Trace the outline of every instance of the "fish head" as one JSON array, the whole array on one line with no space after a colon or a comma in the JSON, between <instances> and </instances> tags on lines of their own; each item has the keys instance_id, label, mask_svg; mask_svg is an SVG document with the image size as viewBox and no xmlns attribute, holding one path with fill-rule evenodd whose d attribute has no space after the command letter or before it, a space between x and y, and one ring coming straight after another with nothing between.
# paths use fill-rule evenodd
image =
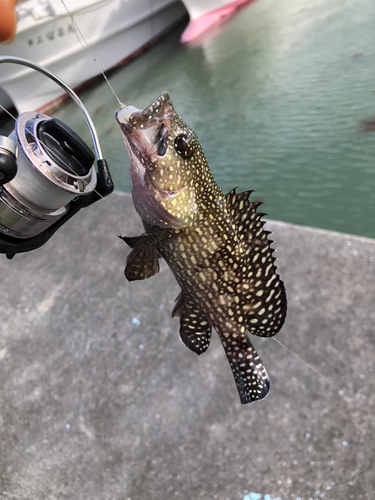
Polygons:
<instances>
[{"instance_id":1,"label":"fish head","mask_svg":"<svg viewBox=\"0 0 375 500\"><path fill-rule=\"evenodd\" d=\"M120 127L131 162L130 172L131 176L133 201L138 212L144 220L152 224L178 228L183 226L196 210L194 199L194 190L192 181L197 164L197 153L201 150L196 135L182 120L175 111L169 97L168 93L164 92L156 100L143 110L129 106L116 112L115 117Z\"/></svg>"}]
</instances>

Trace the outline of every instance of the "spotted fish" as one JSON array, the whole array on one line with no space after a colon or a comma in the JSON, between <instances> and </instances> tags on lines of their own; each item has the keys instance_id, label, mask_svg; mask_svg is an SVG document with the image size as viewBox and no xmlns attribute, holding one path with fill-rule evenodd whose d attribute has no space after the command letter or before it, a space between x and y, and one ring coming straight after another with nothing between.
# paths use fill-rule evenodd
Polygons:
<instances>
[{"instance_id":1,"label":"spotted fish","mask_svg":"<svg viewBox=\"0 0 375 500\"><path fill-rule=\"evenodd\" d=\"M132 195L135 207L143 222L145 232L137 237L120 236L132 249L127 258L125 275L129 281L148 278L159 271L158 258L164 257L182 290L171 314L180 318L180 336L183 343L198 355L204 353L210 344L212 328L218 333L234 376L241 402L245 404L265 398L269 391L269 376L249 338L249 333L264 337L273 336L279 331L285 319L287 303L284 286L277 273L267 232L263 227L262 214L256 211L260 203L248 201L251 191L239 193L234 189L225 196L214 180L196 135L175 112L168 93L164 93L149 106L142 111L132 107L117 111L116 115L131 162Z\"/></svg>"}]
</instances>

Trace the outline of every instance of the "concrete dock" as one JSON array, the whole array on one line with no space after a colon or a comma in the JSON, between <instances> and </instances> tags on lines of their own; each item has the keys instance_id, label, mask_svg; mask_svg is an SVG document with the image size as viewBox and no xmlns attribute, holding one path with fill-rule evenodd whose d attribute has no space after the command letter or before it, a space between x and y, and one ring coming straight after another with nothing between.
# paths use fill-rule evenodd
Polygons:
<instances>
[{"instance_id":1,"label":"concrete dock","mask_svg":"<svg viewBox=\"0 0 375 500\"><path fill-rule=\"evenodd\" d=\"M117 193L76 215L42 248L9 261L0 255L1 294L0 310L0 498L12 500L212 500L255 500L296 499L371 500L375 497L375 240L355 237L277 222L266 225L274 232L280 273L285 283L289 300L288 317L277 338L287 349L273 339L253 339L271 378L271 393L264 401L242 407L223 349L215 334L209 350L199 358L180 343L178 319L169 317L179 288L165 263L158 275L146 281L127 283L123 274L128 249L116 234L138 235L141 227L129 196Z\"/></svg>"}]
</instances>

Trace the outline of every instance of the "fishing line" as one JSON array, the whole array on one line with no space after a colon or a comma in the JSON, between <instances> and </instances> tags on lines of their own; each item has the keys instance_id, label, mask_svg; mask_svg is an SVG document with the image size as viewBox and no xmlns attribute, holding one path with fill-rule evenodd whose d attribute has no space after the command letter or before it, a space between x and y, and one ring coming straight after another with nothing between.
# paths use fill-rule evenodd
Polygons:
<instances>
[{"instance_id":1,"label":"fishing line","mask_svg":"<svg viewBox=\"0 0 375 500\"><path fill-rule=\"evenodd\" d=\"M327 381L331 383L335 382L336 385L338 383L337 382L330 378L324 375L314 366L309 364L309 362L304 359L296 353L294 352L275 337L272 337L272 339L285 349L297 359L306 365L320 377L324 378Z\"/></svg>"},{"instance_id":2,"label":"fishing line","mask_svg":"<svg viewBox=\"0 0 375 500\"><path fill-rule=\"evenodd\" d=\"M149 5L151 13L150 32L151 38L150 36L151 43L156 33L155 25L154 12L154 5L153 0L149 0Z\"/></svg>"},{"instance_id":3,"label":"fishing line","mask_svg":"<svg viewBox=\"0 0 375 500\"><path fill-rule=\"evenodd\" d=\"M0 106L3 111L7 114L15 121L16 121L16 118L11 114L13 113L9 113L11 112L6 109L6 108L1 105L1 104L0 102Z\"/></svg>"},{"instance_id":4,"label":"fishing line","mask_svg":"<svg viewBox=\"0 0 375 500\"><path fill-rule=\"evenodd\" d=\"M289 348L278 339L276 337L272 337L272 339L285 349L297 359L308 366L311 370L315 372L318 376L323 378L327 381L331 383L335 383L336 386L340 386L341 382L339 380L323 374L313 365L311 365L311 364ZM336 352L335 356L336 355L343 363L347 363L347 360L338 349L334 349Z\"/></svg>"},{"instance_id":5,"label":"fishing line","mask_svg":"<svg viewBox=\"0 0 375 500\"><path fill-rule=\"evenodd\" d=\"M72 13L68 9L67 5L65 4L64 0L60 0L63 5L74 26L74 32L80 44L85 51L89 58L91 58L97 66L117 101L121 108L127 108L127 106L122 103L114 90L102 68L92 52L90 48L76 22Z\"/></svg>"},{"instance_id":6,"label":"fishing line","mask_svg":"<svg viewBox=\"0 0 375 500\"><path fill-rule=\"evenodd\" d=\"M80 44L85 51L90 60L91 58L99 69L104 79L110 88L111 91L119 104L121 108L128 108L120 100L112 86L109 80L93 53L82 32L76 22L73 13L70 12L64 0L60 0L67 13L71 20L74 28L74 32ZM149 6L151 15L150 18L150 45L156 37L156 22L154 16L155 12L155 8L153 0L149 0ZM147 78L144 78L138 88L138 96L142 94L142 90L145 86L147 82ZM148 73L149 75L152 64L150 61Z\"/></svg>"},{"instance_id":7,"label":"fishing line","mask_svg":"<svg viewBox=\"0 0 375 500\"><path fill-rule=\"evenodd\" d=\"M86 53L88 57L92 59L98 67L105 80L117 101L122 108L127 108L127 106L122 103L117 95L100 65L94 55L82 32L79 28L75 20L73 15L69 10L64 0L60 0L72 22L74 27L74 31L77 39ZM153 0L149 0L149 5L151 13L150 33L152 41L155 36L156 32L154 16L154 5ZM215 188L216 183L213 178L211 172L207 172L209 178L208 180L216 195L216 199L222 209L223 204L218 195ZM241 247L241 243L239 239L233 221L229 215L225 210L225 217L234 230L234 236L238 245ZM143 84L145 84L145 80L143 80ZM222 197L225 197L224 193Z\"/></svg>"},{"instance_id":8,"label":"fishing line","mask_svg":"<svg viewBox=\"0 0 375 500\"><path fill-rule=\"evenodd\" d=\"M298 360L304 364L311 370L320 377L330 384L334 384L335 388L339 387L343 384L336 379L325 375L320 372L317 368L309 363L304 359L285 345L275 337L271 338L291 354ZM339 390L338 389L337 393L347 406L349 406L349 404L344 397L344 393ZM360 428L358 428L361 435L364 436L364 434ZM344 358L340 355L341 359ZM344 359L345 363L347 361ZM354 418L353 421L354 423Z\"/></svg>"},{"instance_id":9,"label":"fishing line","mask_svg":"<svg viewBox=\"0 0 375 500\"><path fill-rule=\"evenodd\" d=\"M336 389L343 385L343 384L336 379L331 377L329 377L323 374L317 369L312 365L311 365L305 360L286 346L284 344L274 337L271 338L276 342L285 349L291 354L298 360L307 366L311 370L330 384L334 384ZM364 433L360 427L355 426L356 421L352 414L351 414L352 410L349 406L349 402L344 398L344 392L341 390L337 390L337 394L339 395L341 399L348 408L349 410L349 414L352 417L351 420L354 425L355 429L360 433L362 437L366 437L366 433ZM341 359L343 359L341 355Z\"/></svg>"},{"instance_id":10,"label":"fishing line","mask_svg":"<svg viewBox=\"0 0 375 500\"><path fill-rule=\"evenodd\" d=\"M92 59L98 67L105 80L119 104L123 109L128 107L122 103L115 92L108 79L95 57L77 24L72 13L69 10L64 0L61 1L68 15L71 19L74 27L74 31L77 38L82 47L85 51L88 57ZM151 13L150 33L151 37L151 42L156 33L154 15L154 5L153 0L149 0L149 5ZM205 171L208 175L208 181L216 195L216 199L221 209L223 204L219 198L215 188L215 182L210 171ZM238 237L235 226L228 213L225 210L225 216L230 225L232 226L237 244L241 247L241 243ZM145 80L143 80L143 85L145 85ZM141 92L141 88L139 92Z\"/></svg>"}]
</instances>

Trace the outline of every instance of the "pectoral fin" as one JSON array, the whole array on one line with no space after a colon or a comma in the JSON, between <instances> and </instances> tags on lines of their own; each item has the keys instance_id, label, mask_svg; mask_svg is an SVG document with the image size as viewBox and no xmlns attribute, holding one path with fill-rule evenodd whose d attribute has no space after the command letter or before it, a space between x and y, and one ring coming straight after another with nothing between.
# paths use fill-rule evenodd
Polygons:
<instances>
[{"instance_id":1,"label":"pectoral fin","mask_svg":"<svg viewBox=\"0 0 375 500\"><path fill-rule=\"evenodd\" d=\"M172 312L172 317L176 316L180 316L180 337L185 346L199 355L206 351L210 343L212 326L201 312L194 302L184 296L182 291L178 297L177 297L175 306Z\"/></svg>"},{"instance_id":2,"label":"pectoral fin","mask_svg":"<svg viewBox=\"0 0 375 500\"><path fill-rule=\"evenodd\" d=\"M133 249L129 254L127 258L127 264L125 270L125 276L129 281L138 280L142 280L150 277L159 272L159 264L158 260L159 256L158 250L156 244L160 241L171 237L170 231L166 230L150 234L145 234L135 237L118 236L122 239Z\"/></svg>"}]
</instances>

